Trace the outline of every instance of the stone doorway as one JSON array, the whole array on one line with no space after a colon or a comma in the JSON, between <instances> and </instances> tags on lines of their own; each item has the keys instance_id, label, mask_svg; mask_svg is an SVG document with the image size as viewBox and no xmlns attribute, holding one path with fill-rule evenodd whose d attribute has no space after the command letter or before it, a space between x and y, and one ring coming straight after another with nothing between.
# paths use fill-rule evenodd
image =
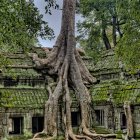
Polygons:
<instances>
[{"instance_id":1,"label":"stone doorway","mask_svg":"<svg viewBox=\"0 0 140 140\"><path fill-rule=\"evenodd\" d=\"M120 122L121 120L121 129L126 129L127 127L127 123L125 113L122 112L120 115L120 120L121 118Z\"/></svg>"},{"instance_id":2,"label":"stone doorway","mask_svg":"<svg viewBox=\"0 0 140 140\"><path fill-rule=\"evenodd\" d=\"M99 126L104 126L104 110L98 109L100 110L95 110L96 118L96 122L97 122Z\"/></svg>"},{"instance_id":3,"label":"stone doorway","mask_svg":"<svg viewBox=\"0 0 140 140\"><path fill-rule=\"evenodd\" d=\"M23 134L23 117L13 117L9 119L9 134Z\"/></svg>"},{"instance_id":4,"label":"stone doorway","mask_svg":"<svg viewBox=\"0 0 140 140\"><path fill-rule=\"evenodd\" d=\"M44 117L33 117L32 120L32 133L35 133L43 131L44 127Z\"/></svg>"},{"instance_id":5,"label":"stone doorway","mask_svg":"<svg viewBox=\"0 0 140 140\"><path fill-rule=\"evenodd\" d=\"M80 125L80 113L78 112L71 112L71 117L72 123L72 127L76 127Z\"/></svg>"}]
</instances>

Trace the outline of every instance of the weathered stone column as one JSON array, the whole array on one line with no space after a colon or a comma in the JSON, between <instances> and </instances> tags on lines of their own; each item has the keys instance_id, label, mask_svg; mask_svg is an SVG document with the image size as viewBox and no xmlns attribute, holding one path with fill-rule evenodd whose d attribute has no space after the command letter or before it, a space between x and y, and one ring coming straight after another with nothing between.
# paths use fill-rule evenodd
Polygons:
<instances>
[{"instance_id":1,"label":"weathered stone column","mask_svg":"<svg viewBox=\"0 0 140 140\"><path fill-rule=\"evenodd\" d=\"M24 117L24 131L27 131L32 133L32 115L30 113L26 113Z\"/></svg>"},{"instance_id":2,"label":"weathered stone column","mask_svg":"<svg viewBox=\"0 0 140 140\"><path fill-rule=\"evenodd\" d=\"M0 138L1 140L8 137L8 118L4 108L0 108Z\"/></svg>"},{"instance_id":3,"label":"weathered stone column","mask_svg":"<svg viewBox=\"0 0 140 140\"><path fill-rule=\"evenodd\" d=\"M24 135L28 135L28 136L32 135L32 117L30 113L26 113L24 116L24 126L23 124L24 128Z\"/></svg>"},{"instance_id":4,"label":"weathered stone column","mask_svg":"<svg viewBox=\"0 0 140 140\"><path fill-rule=\"evenodd\" d=\"M2 123L3 117L3 113L1 111L1 107L0 110L0 139L2 139L3 134L4 136Z\"/></svg>"}]
</instances>

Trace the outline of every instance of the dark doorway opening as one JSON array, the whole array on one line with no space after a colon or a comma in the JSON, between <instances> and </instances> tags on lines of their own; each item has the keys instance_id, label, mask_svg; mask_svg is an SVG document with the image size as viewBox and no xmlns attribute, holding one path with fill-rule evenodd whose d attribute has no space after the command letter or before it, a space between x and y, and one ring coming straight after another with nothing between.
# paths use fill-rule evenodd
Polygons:
<instances>
[{"instance_id":1,"label":"dark doorway opening","mask_svg":"<svg viewBox=\"0 0 140 140\"><path fill-rule=\"evenodd\" d=\"M71 113L72 127L74 127L79 126L80 120L79 112L71 112Z\"/></svg>"},{"instance_id":2,"label":"dark doorway opening","mask_svg":"<svg viewBox=\"0 0 140 140\"><path fill-rule=\"evenodd\" d=\"M95 110L96 118L97 123L101 126L104 126L104 110Z\"/></svg>"},{"instance_id":3,"label":"dark doorway opening","mask_svg":"<svg viewBox=\"0 0 140 140\"><path fill-rule=\"evenodd\" d=\"M33 117L32 120L32 133L35 133L43 131L44 127L44 117Z\"/></svg>"},{"instance_id":4,"label":"dark doorway opening","mask_svg":"<svg viewBox=\"0 0 140 140\"><path fill-rule=\"evenodd\" d=\"M9 131L9 134L23 134L23 117L13 117L15 118L10 118L11 122L11 131Z\"/></svg>"},{"instance_id":5,"label":"dark doorway opening","mask_svg":"<svg viewBox=\"0 0 140 140\"><path fill-rule=\"evenodd\" d=\"M17 86L18 84L18 77L17 79L13 79L10 77L6 77L2 80L4 80L4 87Z\"/></svg>"},{"instance_id":6,"label":"dark doorway opening","mask_svg":"<svg viewBox=\"0 0 140 140\"><path fill-rule=\"evenodd\" d=\"M122 113L120 114L121 118L121 129L126 129L127 128L127 124L126 117L124 113Z\"/></svg>"}]
</instances>

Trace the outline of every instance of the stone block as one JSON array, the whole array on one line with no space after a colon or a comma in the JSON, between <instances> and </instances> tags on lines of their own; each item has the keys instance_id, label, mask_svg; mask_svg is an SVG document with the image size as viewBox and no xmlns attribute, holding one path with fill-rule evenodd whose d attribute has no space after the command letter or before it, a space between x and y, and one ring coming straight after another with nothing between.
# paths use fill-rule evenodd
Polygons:
<instances>
[{"instance_id":1,"label":"stone block","mask_svg":"<svg viewBox=\"0 0 140 140\"><path fill-rule=\"evenodd\" d=\"M3 118L2 123L2 125L7 125L7 118Z\"/></svg>"}]
</instances>

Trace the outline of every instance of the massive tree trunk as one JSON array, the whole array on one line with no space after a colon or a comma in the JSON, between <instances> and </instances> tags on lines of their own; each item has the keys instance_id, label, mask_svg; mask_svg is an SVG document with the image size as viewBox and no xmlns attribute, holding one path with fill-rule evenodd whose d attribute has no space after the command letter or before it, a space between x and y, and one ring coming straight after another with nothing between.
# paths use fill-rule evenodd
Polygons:
<instances>
[{"instance_id":1,"label":"massive tree trunk","mask_svg":"<svg viewBox=\"0 0 140 140\"><path fill-rule=\"evenodd\" d=\"M106 32L105 28L103 28L102 31L102 35L103 41L107 50L111 49L111 46L108 38Z\"/></svg>"},{"instance_id":2,"label":"massive tree trunk","mask_svg":"<svg viewBox=\"0 0 140 140\"><path fill-rule=\"evenodd\" d=\"M117 20L116 16L113 16L112 21L112 26L113 24L112 29L112 34L113 42L114 48L116 46L117 42L116 29Z\"/></svg>"},{"instance_id":3,"label":"massive tree trunk","mask_svg":"<svg viewBox=\"0 0 140 140\"><path fill-rule=\"evenodd\" d=\"M118 20L117 18L117 27L116 27L120 37L121 39L123 36L123 34L120 28L120 24L121 25Z\"/></svg>"},{"instance_id":4,"label":"massive tree trunk","mask_svg":"<svg viewBox=\"0 0 140 140\"><path fill-rule=\"evenodd\" d=\"M54 46L47 59L40 59L36 54L32 54L33 59L38 69L39 68L47 68L47 71L49 75L56 75L58 76L55 89L51 88L51 86L48 82L48 86L49 98L45 106L45 126L44 133L45 133L50 136L57 136L58 122L57 115L59 110L58 109L58 105L59 101L63 99L65 106L63 110L62 120L65 126L65 138L66 140L70 139L74 140L81 139L93 140L90 138L94 137L98 137L98 134L94 134L89 131L89 119L90 119L89 115L90 111L91 97L87 88L84 84L91 84L96 83L96 78L92 77L82 60L79 54L76 49L75 34L75 8L76 0L63 0L62 24L60 33ZM85 135L76 135L73 133L71 121L71 106L72 100L70 94L69 88L73 89L78 101L80 108L81 118L81 122L80 129L83 131L81 132ZM102 137L107 137L103 135L102 135ZM37 136L36 134L35 137Z\"/></svg>"}]
</instances>

